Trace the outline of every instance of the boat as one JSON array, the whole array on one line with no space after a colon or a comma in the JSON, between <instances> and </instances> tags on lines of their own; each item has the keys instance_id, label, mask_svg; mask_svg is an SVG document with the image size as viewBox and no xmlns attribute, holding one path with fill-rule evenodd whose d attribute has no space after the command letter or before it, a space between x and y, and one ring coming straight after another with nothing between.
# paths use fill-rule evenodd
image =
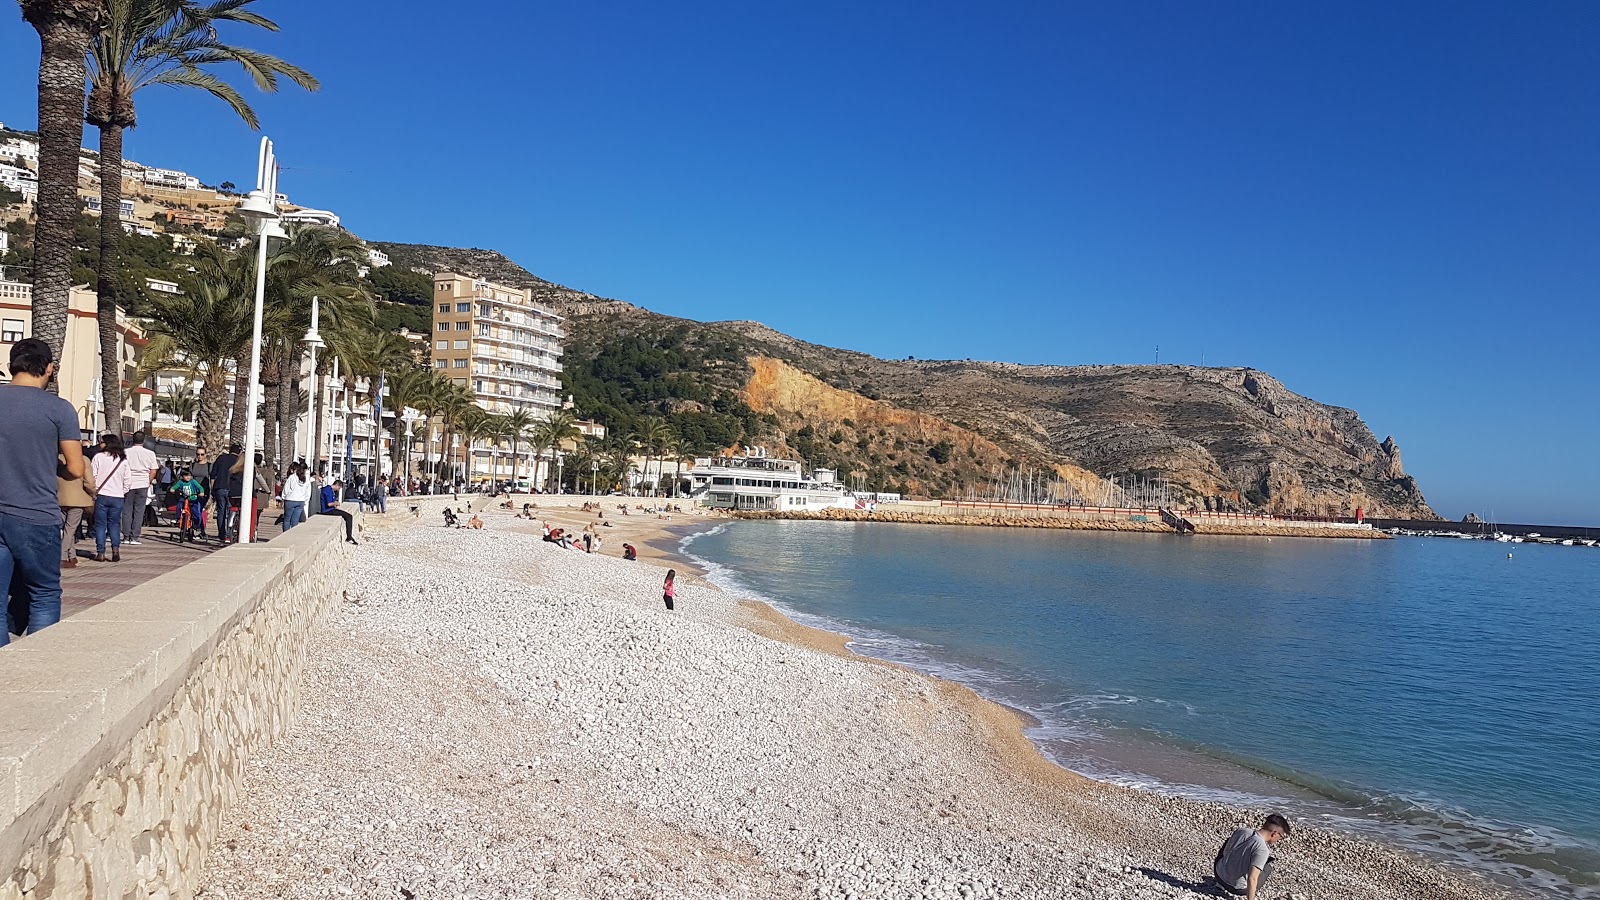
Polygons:
<instances>
[{"instance_id":1,"label":"boat","mask_svg":"<svg viewBox=\"0 0 1600 900\"><path fill-rule=\"evenodd\" d=\"M854 494L836 481L836 473L827 469L815 469L807 476L800 461L767 457L760 448L754 448L742 456L699 458L688 474L694 486L690 494L702 507L746 511L791 512L815 512L831 508L865 508Z\"/></svg>"}]
</instances>

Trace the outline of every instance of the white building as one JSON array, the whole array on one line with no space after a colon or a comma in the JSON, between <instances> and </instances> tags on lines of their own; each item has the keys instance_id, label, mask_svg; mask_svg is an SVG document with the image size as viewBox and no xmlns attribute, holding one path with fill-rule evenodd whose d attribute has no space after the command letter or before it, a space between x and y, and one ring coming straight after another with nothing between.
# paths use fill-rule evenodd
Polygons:
<instances>
[{"instance_id":1,"label":"white building","mask_svg":"<svg viewBox=\"0 0 1600 900\"><path fill-rule=\"evenodd\" d=\"M391 265L391 261L387 254L375 249L368 248L368 260L372 268L379 268Z\"/></svg>"},{"instance_id":2,"label":"white building","mask_svg":"<svg viewBox=\"0 0 1600 900\"><path fill-rule=\"evenodd\" d=\"M0 185L22 194L29 201L37 201L38 191L38 176L31 170L27 168L5 164L0 164Z\"/></svg>"},{"instance_id":3,"label":"white building","mask_svg":"<svg viewBox=\"0 0 1600 900\"><path fill-rule=\"evenodd\" d=\"M142 181L147 184L186 190L197 190L200 186L199 179L180 171L156 168L147 168L142 173Z\"/></svg>"},{"instance_id":4,"label":"white building","mask_svg":"<svg viewBox=\"0 0 1600 900\"><path fill-rule=\"evenodd\" d=\"M0 142L0 157L8 157L15 160L24 161L37 167L39 159L39 144L35 141L16 134Z\"/></svg>"},{"instance_id":5,"label":"white building","mask_svg":"<svg viewBox=\"0 0 1600 900\"><path fill-rule=\"evenodd\" d=\"M294 224L311 225L325 227L339 227L341 221L339 216L331 211L302 208L286 212L281 215L281 220L285 225Z\"/></svg>"},{"instance_id":6,"label":"white building","mask_svg":"<svg viewBox=\"0 0 1600 900\"><path fill-rule=\"evenodd\" d=\"M155 292L176 295L182 293L177 282L147 277L145 279L145 285L148 290Z\"/></svg>"}]
</instances>

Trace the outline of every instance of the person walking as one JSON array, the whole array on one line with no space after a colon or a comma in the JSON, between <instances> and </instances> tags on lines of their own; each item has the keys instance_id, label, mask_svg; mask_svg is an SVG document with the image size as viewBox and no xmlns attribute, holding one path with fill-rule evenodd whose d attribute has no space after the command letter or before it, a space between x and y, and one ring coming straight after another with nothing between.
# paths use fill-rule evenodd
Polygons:
<instances>
[{"instance_id":1,"label":"person walking","mask_svg":"<svg viewBox=\"0 0 1600 900\"><path fill-rule=\"evenodd\" d=\"M666 609L670 611L674 610L675 590L675 569L669 569L666 574L663 589L663 597Z\"/></svg>"},{"instance_id":2,"label":"person walking","mask_svg":"<svg viewBox=\"0 0 1600 900\"><path fill-rule=\"evenodd\" d=\"M46 389L58 369L48 343L29 337L13 344L9 358L10 383L0 387L0 521L0 591L6 591L5 628L0 628L0 646L9 642L11 633L32 634L59 621L61 602L60 534L61 518L57 486L50 477L53 471L69 478L83 478L85 467L77 415L71 404Z\"/></svg>"},{"instance_id":3,"label":"person walking","mask_svg":"<svg viewBox=\"0 0 1600 900\"><path fill-rule=\"evenodd\" d=\"M211 485L210 489L216 505L217 515L218 539L227 544L231 537L231 504L234 497L242 495L243 469L242 447L237 443L229 445L228 452L219 455L210 468Z\"/></svg>"},{"instance_id":4,"label":"person walking","mask_svg":"<svg viewBox=\"0 0 1600 900\"><path fill-rule=\"evenodd\" d=\"M283 531L287 531L305 520L307 504L311 498L312 484L307 475L306 464L297 462L291 466L290 471L283 484L282 495L284 506Z\"/></svg>"},{"instance_id":5,"label":"person walking","mask_svg":"<svg viewBox=\"0 0 1600 900\"><path fill-rule=\"evenodd\" d=\"M122 516L126 496L132 481L127 458L120 436L109 432L100 437L100 450L92 458L92 469L96 486L94 531L96 543L95 562L107 562L105 551L108 537L111 545L111 562L119 562L122 539Z\"/></svg>"},{"instance_id":6,"label":"person walking","mask_svg":"<svg viewBox=\"0 0 1600 900\"><path fill-rule=\"evenodd\" d=\"M381 476L374 486L373 498L374 506L377 512L381 514L386 512L386 503L389 492L390 485L387 476Z\"/></svg>"},{"instance_id":7,"label":"person walking","mask_svg":"<svg viewBox=\"0 0 1600 900\"><path fill-rule=\"evenodd\" d=\"M75 546L77 539L77 530L84 521L86 514L95 506L95 485L91 467L85 465L82 477L74 478L68 476L63 456L58 458L57 482L58 486L58 501L63 521L61 540L61 569L70 569L78 566Z\"/></svg>"},{"instance_id":8,"label":"person walking","mask_svg":"<svg viewBox=\"0 0 1600 900\"><path fill-rule=\"evenodd\" d=\"M351 544L357 544L353 537L353 518L351 514L339 508L339 493L344 483L339 479L335 479L332 483L323 487L321 493L322 510L317 514L322 515L338 516L344 520L346 535L346 541Z\"/></svg>"},{"instance_id":9,"label":"person walking","mask_svg":"<svg viewBox=\"0 0 1600 900\"><path fill-rule=\"evenodd\" d=\"M1272 848L1291 833L1291 826L1284 816L1275 813L1266 817L1259 829L1240 828L1235 830L1219 850L1213 864L1213 874L1216 882L1225 894L1255 900L1261 896L1273 870Z\"/></svg>"},{"instance_id":10,"label":"person walking","mask_svg":"<svg viewBox=\"0 0 1600 900\"><path fill-rule=\"evenodd\" d=\"M130 487L125 499L121 531L127 544L140 546L146 506L150 500L151 487L158 480L160 463L155 454L144 446L145 432L139 431L133 434L126 451L130 480Z\"/></svg>"}]
</instances>

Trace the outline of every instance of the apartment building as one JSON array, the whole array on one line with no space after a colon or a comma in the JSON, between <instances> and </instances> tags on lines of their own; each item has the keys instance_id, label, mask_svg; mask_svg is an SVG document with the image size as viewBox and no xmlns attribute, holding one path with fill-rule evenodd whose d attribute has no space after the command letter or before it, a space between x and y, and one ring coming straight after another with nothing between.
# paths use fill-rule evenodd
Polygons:
<instances>
[{"instance_id":1,"label":"apartment building","mask_svg":"<svg viewBox=\"0 0 1600 900\"><path fill-rule=\"evenodd\" d=\"M562 405L562 388L559 379L563 335L561 317L533 303L530 292L459 274L444 272L434 275L434 305L431 353L434 366L444 375L473 390L480 406L491 413L506 414L522 408L541 420Z\"/></svg>"}]
</instances>

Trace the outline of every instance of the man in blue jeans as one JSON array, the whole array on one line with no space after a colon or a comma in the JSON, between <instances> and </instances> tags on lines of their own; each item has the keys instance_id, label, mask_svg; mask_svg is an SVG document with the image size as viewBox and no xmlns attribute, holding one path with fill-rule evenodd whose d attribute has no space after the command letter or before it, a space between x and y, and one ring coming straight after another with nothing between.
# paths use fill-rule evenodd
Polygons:
<instances>
[{"instance_id":1,"label":"man in blue jeans","mask_svg":"<svg viewBox=\"0 0 1600 900\"><path fill-rule=\"evenodd\" d=\"M5 628L0 630L0 646L9 642L9 633L31 634L59 621L61 605L61 512L58 504L56 475L80 480L85 467L76 412L68 402L45 390L57 369L50 346L39 339L29 338L15 343L10 354L11 383L0 388L0 475L0 589L9 589Z\"/></svg>"},{"instance_id":2,"label":"man in blue jeans","mask_svg":"<svg viewBox=\"0 0 1600 900\"><path fill-rule=\"evenodd\" d=\"M242 494L243 480L242 470L237 473L231 472L238 462L243 449L238 443L228 446L228 451L218 456L211 469L213 483L211 490L217 511L218 539L225 544L235 538L231 531L231 501Z\"/></svg>"}]
</instances>

